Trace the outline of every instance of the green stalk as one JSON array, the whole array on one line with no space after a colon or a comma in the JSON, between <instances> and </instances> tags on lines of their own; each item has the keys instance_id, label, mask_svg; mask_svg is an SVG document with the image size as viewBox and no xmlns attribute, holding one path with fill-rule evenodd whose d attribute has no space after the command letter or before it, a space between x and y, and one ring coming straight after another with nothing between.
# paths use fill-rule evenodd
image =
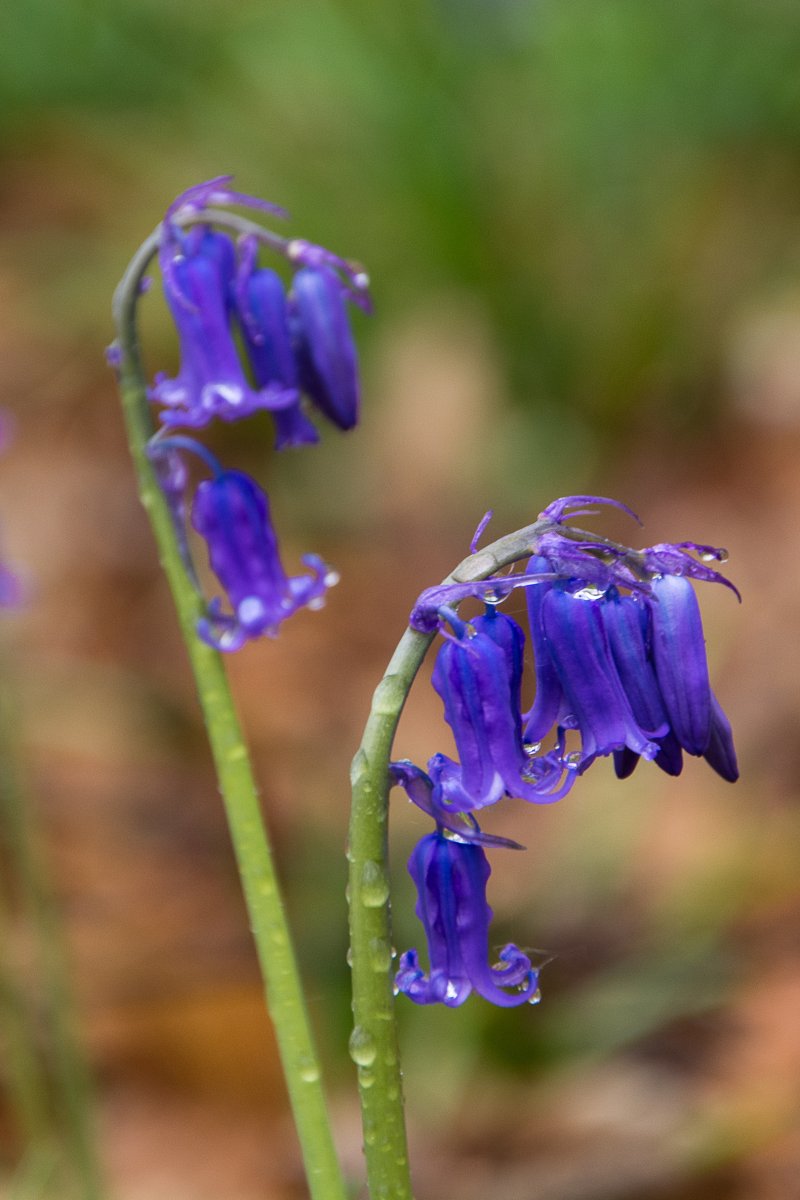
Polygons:
<instances>
[{"instance_id":1,"label":"green stalk","mask_svg":"<svg viewBox=\"0 0 800 1200\"><path fill-rule=\"evenodd\" d=\"M389 765L395 732L405 701L434 635L424 635L409 627L404 633L373 696L372 705L363 738L352 764L352 803L349 842L349 897L354 1028L349 1051L358 1068L364 1142L371 1200L412 1200L403 1104L402 1083L393 993L393 961L388 852ZM500 539L464 560L445 580L445 584L483 580L534 552L538 536L553 524L544 520Z\"/></svg>"},{"instance_id":2,"label":"green stalk","mask_svg":"<svg viewBox=\"0 0 800 1200\"><path fill-rule=\"evenodd\" d=\"M118 289L114 308L120 354L119 371L124 415L141 498L151 522L161 562L171 590L193 670L218 777L265 988L266 1001L274 1029L313 1200L346 1200L347 1192L336 1155L321 1082L321 1072L308 1017L299 974L248 753L233 704L221 655L198 638L195 625L205 613L203 603L186 572L173 520L147 453L147 444L154 432L136 330L136 300L143 273L157 249L159 233L157 229L136 254ZM205 217L241 231L248 223L228 215L208 212Z\"/></svg>"},{"instance_id":3,"label":"green stalk","mask_svg":"<svg viewBox=\"0 0 800 1200\"><path fill-rule=\"evenodd\" d=\"M53 1063L53 1075L58 1104L66 1135L66 1148L73 1166L82 1200L101 1200L104 1192L96 1149L92 1110L92 1085L88 1066L75 1032L75 1021L62 923L42 859L41 840L33 808L22 792L17 772L12 740L12 707L6 687L0 690L0 804L23 909L33 925L41 977L46 1032ZM17 1059L17 1070L29 1073L24 1100L24 1114L33 1152L52 1150L53 1124L47 1110L46 1088L33 1040L32 1015L27 1014L27 1037L21 1027L9 1030L12 1040L20 1037L11 1059ZM6 995L6 1002L13 1008L22 998ZM17 1023L25 1020L24 1013L18 1015Z\"/></svg>"}]
</instances>

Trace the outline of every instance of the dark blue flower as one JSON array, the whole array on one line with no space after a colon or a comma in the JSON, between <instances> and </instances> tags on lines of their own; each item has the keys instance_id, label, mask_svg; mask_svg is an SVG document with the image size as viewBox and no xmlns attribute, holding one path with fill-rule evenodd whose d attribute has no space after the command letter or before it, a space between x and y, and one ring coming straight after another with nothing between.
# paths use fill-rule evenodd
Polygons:
<instances>
[{"instance_id":1,"label":"dark blue flower","mask_svg":"<svg viewBox=\"0 0 800 1200\"><path fill-rule=\"evenodd\" d=\"M294 334L302 387L319 410L343 431L353 428L358 421L360 400L357 359L345 301L351 293L331 266L323 265L302 267L293 278L290 297Z\"/></svg>"},{"instance_id":2,"label":"dark blue flower","mask_svg":"<svg viewBox=\"0 0 800 1200\"><path fill-rule=\"evenodd\" d=\"M165 407L159 418L166 425L200 428L216 418L228 421L237 420L261 409L280 409L296 402L296 394L279 383L271 382L261 388L253 388L246 377L231 330L232 291L235 268L235 251L230 237L204 226L196 226L188 232L168 227L161 245L160 258L165 295L179 335L181 363L178 375L173 379L160 372L150 393L150 399Z\"/></svg>"},{"instance_id":3,"label":"dark blue flower","mask_svg":"<svg viewBox=\"0 0 800 1200\"><path fill-rule=\"evenodd\" d=\"M289 311L283 281L274 270L254 267L255 246L251 242L246 248L246 255L237 278L237 307L246 349L256 381L261 387L277 386L294 394L294 403L273 413L276 426L276 450L316 443L320 439L317 430L301 408L299 372L290 330Z\"/></svg>"},{"instance_id":4,"label":"dark blue flower","mask_svg":"<svg viewBox=\"0 0 800 1200\"><path fill-rule=\"evenodd\" d=\"M287 576L281 563L276 535L271 523L267 497L254 481L242 471L219 471L214 478L200 483L194 498L191 517L194 528L207 542L210 563L225 591L232 613L223 611L220 599L213 601L209 608L210 617L198 626L199 636L220 650L236 650L249 638L276 634L281 623L303 606L321 607L327 587L337 580L317 555L305 555L302 560L311 574L293 577Z\"/></svg>"},{"instance_id":5,"label":"dark blue flower","mask_svg":"<svg viewBox=\"0 0 800 1200\"><path fill-rule=\"evenodd\" d=\"M495 1005L509 1007L538 1000L538 974L525 954L511 943L500 951L498 965L489 965L489 928L492 912L486 900L486 886L491 870L481 845L452 839L438 831L424 837L413 850L408 866L418 892L416 912L422 923L427 937L430 966L427 976L419 965L417 951L410 950L401 956L394 987L418 1004L442 1003L452 1008L461 1005L473 990Z\"/></svg>"},{"instance_id":6,"label":"dark blue flower","mask_svg":"<svg viewBox=\"0 0 800 1200\"><path fill-rule=\"evenodd\" d=\"M653 580L650 597L630 602L638 611L641 634L639 657L644 654L645 660L640 667L640 679L647 673L648 687L660 700L668 726L666 735L657 737L660 749L654 761L669 773L677 776L682 768L682 751L704 758L721 777L731 782L738 778L738 769L730 724L711 689L700 610L692 583L683 575L664 575ZM625 777L634 769L637 759L625 755L616 762L617 774Z\"/></svg>"},{"instance_id":7,"label":"dark blue flower","mask_svg":"<svg viewBox=\"0 0 800 1200\"><path fill-rule=\"evenodd\" d=\"M579 771L584 771L596 757L626 748L651 760L659 751L653 737L668 732L664 721L643 727L635 715L614 658L603 618L603 596L590 587L569 591L569 585L542 583L530 589L528 595L537 684L535 703L528 717L524 734L526 742L539 743L555 724L562 729L575 729L580 733ZM539 571L540 562L536 558L533 569Z\"/></svg>"},{"instance_id":8,"label":"dark blue flower","mask_svg":"<svg viewBox=\"0 0 800 1200\"><path fill-rule=\"evenodd\" d=\"M442 619L453 628L453 635L448 634L438 653L432 676L433 686L444 702L445 717L453 732L460 759L458 763L439 755L441 788L447 804L457 811L468 811L495 803L505 794L538 803L553 801L563 796L572 784L572 776L564 776L563 763L538 762L528 755L523 745L520 700L524 643L524 632L513 619L498 612L495 606L487 604L486 613L467 624L449 610L442 609Z\"/></svg>"}]
</instances>

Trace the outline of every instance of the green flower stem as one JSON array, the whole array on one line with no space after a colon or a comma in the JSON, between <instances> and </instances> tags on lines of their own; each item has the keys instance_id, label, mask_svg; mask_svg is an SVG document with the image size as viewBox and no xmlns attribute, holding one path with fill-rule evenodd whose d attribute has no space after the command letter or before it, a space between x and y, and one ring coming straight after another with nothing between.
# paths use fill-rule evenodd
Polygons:
<instances>
[{"instance_id":1,"label":"green flower stem","mask_svg":"<svg viewBox=\"0 0 800 1200\"><path fill-rule=\"evenodd\" d=\"M393 996L393 952L388 865L388 826L389 766L395 732L405 701L434 635L424 635L409 627L402 637L374 694L364 736L352 764L352 803L349 842L349 895L354 1028L349 1049L358 1069L364 1142L371 1200L412 1200L403 1107L402 1084ZM553 525L551 521L542 521L495 541L486 548L468 557L444 580L445 584L470 582L484 579L534 552L538 536Z\"/></svg>"},{"instance_id":2,"label":"green flower stem","mask_svg":"<svg viewBox=\"0 0 800 1200\"><path fill-rule=\"evenodd\" d=\"M151 521L162 566L172 592L192 666L205 719L264 982L267 1005L273 1024L313 1200L346 1200L347 1193L336 1155L321 1082L321 1075L292 944L248 754L232 700L221 656L196 636L196 624L204 614L204 605L186 572L171 513L156 478L146 448L154 432L138 344L135 316L136 299L142 275L158 246L158 230L136 254L117 292L114 309L118 332L120 384L124 414L142 502Z\"/></svg>"},{"instance_id":3,"label":"green flower stem","mask_svg":"<svg viewBox=\"0 0 800 1200\"><path fill-rule=\"evenodd\" d=\"M0 810L23 910L33 926L42 993L41 1006L53 1072L53 1082L70 1160L82 1200L100 1200L104 1193L96 1147L91 1079L87 1061L75 1033L75 1021L63 927L45 867L35 811L22 790L16 763L13 708L7 669L3 671L4 686L0 690ZM16 1079L20 1113L33 1156L53 1154L54 1122L49 1110L46 1084L36 1050L33 1015L7 978L3 978L4 1003L13 1023L7 1029L12 1042L10 1063Z\"/></svg>"}]
</instances>

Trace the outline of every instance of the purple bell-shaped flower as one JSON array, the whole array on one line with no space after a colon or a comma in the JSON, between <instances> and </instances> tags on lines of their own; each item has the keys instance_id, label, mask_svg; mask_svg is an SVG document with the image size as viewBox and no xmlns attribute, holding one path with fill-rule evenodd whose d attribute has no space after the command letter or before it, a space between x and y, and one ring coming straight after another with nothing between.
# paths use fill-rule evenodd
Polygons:
<instances>
[{"instance_id":1,"label":"purple bell-shaped flower","mask_svg":"<svg viewBox=\"0 0 800 1200\"><path fill-rule=\"evenodd\" d=\"M160 372L150 392L150 399L164 408L159 417L165 426L204 427L216 418L228 421L238 420L262 409L279 410L295 402L296 394L273 380L262 388L253 388L246 377L231 330L232 291L235 268L235 251L230 238L205 226L197 226L186 232L173 227L161 246L160 259L165 295L179 336L181 363L178 375L173 379Z\"/></svg>"},{"instance_id":2,"label":"purple bell-shaped flower","mask_svg":"<svg viewBox=\"0 0 800 1200\"><path fill-rule=\"evenodd\" d=\"M416 950L409 950L401 956L394 987L418 1004L442 1003L450 1007L461 1006L473 990L492 1003L505 1008L539 1000L538 973L524 953L511 943L500 951L498 965L489 965L489 926L493 914L486 900L486 885L491 869L481 845L449 838L439 830L424 837L413 850L408 866L418 892L416 912L423 925L427 937L430 966L427 976L419 964Z\"/></svg>"},{"instance_id":3,"label":"purple bell-shaped flower","mask_svg":"<svg viewBox=\"0 0 800 1200\"><path fill-rule=\"evenodd\" d=\"M209 605L209 618L198 625L198 632L204 640L221 650L237 650L248 639L263 635L274 636L282 622L303 606L321 607L327 588L337 580L317 555L305 555L302 560L311 574L289 577L281 564L277 539L271 522L267 496L247 474L229 469L199 484L193 501L191 517L194 528L207 542L210 563L226 593L233 613L224 613L219 598Z\"/></svg>"},{"instance_id":4,"label":"purple bell-shaped flower","mask_svg":"<svg viewBox=\"0 0 800 1200\"><path fill-rule=\"evenodd\" d=\"M700 610L692 583L683 575L664 575L653 580L650 598L628 602L638 610L643 648L648 661L640 669L642 677L647 671L657 691L668 726L667 733L656 738L661 747L654 761L670 774L678 775L682 768L682 751L705 759L720 776L732 783L738 778L738 767L730 724L711 688ZM616 762L617 773L622 777L630 774L638 761L637 757L625 753Z\"/></svg>"},{"instance_id":5,"label":"purple bell-shaped flower","mask_svg":"<svg viewBox=\"0 0 800 1200\"><path fill-rule=\"evenodd\" d=\"M636 718L613 656L603 619L603 596L592 589L567 590L567 586L542 584L531 588L529 599L533 641L536 658L537 696L526 725L525 740L536 744L547 734L553 722L563 729L577 729L581 740L579 771L584 771L596 757L626 748L648 759L655 758L659 749L653 738L668 731L663 721L651 728L644 728Z\"/></svg>"},{"instance_id":6,"label":"purple bell-shaped flower","mask_svg":"<svg viewBox=\"0 0 800 1200\"><path fill-rule=\"evenodd\" d=\"M333 268L323 265L302 267L294 276L290 294L294 336L302 387L319 410L342 430L352 429L358 422L360 398L357 358L346 305L347 290Z\"/></svg>"},{"instance_id":7,"label":"purple bell-shaped flower","mask_svg":"<svg viewBox=\"0 0 800 1200\"><path fill-rule=\"evenodd\" d=\"M275 448L279 450L318 443L319 435L314 425L302 410L301 403L299 371L290 330L290 316L283 280L274 270L255 267L256 245L251 242L244 246L243 259L236 281L237 311L249 360L257 383L261 388L278 387L294 394L294 402L287 407L273 411L276 430Z\"/></svg>"},{"instance_id":8,"label":"purple bell-shaped flower","mask_svg":"<svg viewBox=\"0 0 800 1200\"><path fill-rule=\"evenodd\" d=\"M563 764L536 760L523 747L520 705L524 636L521 626L489 604L485 614L466 624L451 611L443 608L441 616L453 628L454 636L448 635L438 653L432 676L433 686L444 702L445 717L453 732L460 759L459 763L439 755L439 779L446 802L453 810L468 811L495 803L506 794L540 804L560 799L570 788L574 775L564 775Z\"/></svg>"}]
</instances>

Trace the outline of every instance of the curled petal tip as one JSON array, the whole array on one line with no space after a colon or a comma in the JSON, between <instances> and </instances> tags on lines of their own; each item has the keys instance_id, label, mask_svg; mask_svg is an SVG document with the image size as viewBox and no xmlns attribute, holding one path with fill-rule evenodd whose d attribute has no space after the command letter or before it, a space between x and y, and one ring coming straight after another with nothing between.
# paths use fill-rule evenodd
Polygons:
<instances>
[{"instance_id":1,"label":"curled petal tip","mask_svg":"<svg viewBox=\"0 0 800 1200\"><path fill-rule=\"evenodd\" d=\"M165 224L168 226L184 215L201 215L210 205L236 205L264 211L281 218L286 218L288 214L282 207L256 197L231 189L229 185L234 175L222 175L192 186L180 194L169 207L165 215Z\"/></svg>"},{"instance_id":2,"label":"curled petal tip","mask_svg":"<svg viewBox=\"0 0 800 1200\"><path fill-rule=\"evenodd\" d=\"M593 509L587 509L582 506L591 505L612 506L626 513L641 526L642 522L638 515L628 506L622 502L611 498L587 495L575 495L558 499L546 507L538 516L543 520L550 519L558 523L576 516L591 513Z\"/></svg>"},{"instance_id":3,"label":"curled petal tip","mask_svg":"<svg viewBox=\"0 0 800 1200\"><path fill-rule=\"evenodd\" d=\"M473 554L477 552L477 545L486 528L493 517L494 513L494 509L489 509L482 517L477 526L470 544L470 552Z\"/></svg>"}]
</instances>

